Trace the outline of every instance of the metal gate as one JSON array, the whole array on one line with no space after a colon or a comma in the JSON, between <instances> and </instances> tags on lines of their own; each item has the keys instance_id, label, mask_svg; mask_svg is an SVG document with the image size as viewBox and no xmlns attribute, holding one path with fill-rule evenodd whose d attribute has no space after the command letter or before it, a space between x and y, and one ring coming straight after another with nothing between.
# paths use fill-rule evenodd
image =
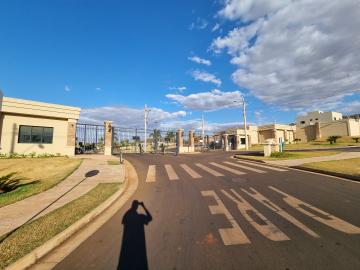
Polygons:
<instances>
[{"instance_id":1,"label":"metal gate","mask_svg":"<svg viewBox=\"0 0 360 270\"><path fill-rule=\"evenodd\" d=\"M137 153L144 152L145 144L145 129L129 128L117 127L113 127L112 134L113 138L112 153L116 155L120 153ZM176 132L172 130L164 131L157 129L148 130L146 134L146 153L175 153L176 149Z\"/></svg>"},{"instance_id":2,"label":"metal gate","mask_svg":"<svg viewBox=\"0 0 360 270\"><path fill-rule=\"evenodd\" d=\"M76 126L76 143L75 152L76 154L93 153L104 153L104 146L105 130L103 125L84 124L78 123Z\"/></svg>"}]
</instances>

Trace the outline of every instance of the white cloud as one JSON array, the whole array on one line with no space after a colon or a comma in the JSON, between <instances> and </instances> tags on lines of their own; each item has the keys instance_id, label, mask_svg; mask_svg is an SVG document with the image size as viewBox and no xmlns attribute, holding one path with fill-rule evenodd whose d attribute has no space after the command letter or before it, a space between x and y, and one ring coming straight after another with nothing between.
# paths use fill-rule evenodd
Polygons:
<instances>
[{"instance_id":1,"label":"white cloud","mask_svg":"<svg viewBox=\"0 0 360 270\"><path fill-rule=\"evenodd\" d=\"M68 85L65 85L64 88L64 90L68 92L72 90L71 89Z\"/></svg>"},{"instance_id":2,"label":"white cloud","mask_svg":"<svg viewBox=\"0 0 360 270\"><path fill-rule=\"evenodd\" d=\"M195 80L203 81L204 82L210 82L215 84L219 86L221 85L221 80L216 77L215 75L204 71L196 70L192 72L192 75Z\"/></svg>"},{"instance_id":3,"label":"white cloud","mask_svg":"<svg viewBox=\"0 0 360 270\"><path fill-rule=\"evenodd\" d=\"M201 111L213 111L222 109L226 108L235 107L239 106L239 104L234 103L234 100L241 100L242 95L239 91L229 92L223 92L216 89L210 92L204 92L193 94L187 96L176 94L167 94L166 97L172 100L181 105L187 109Z\"/></svg>"},{"instance_id":4,"label":"white cloud","mask_svg":"<svg viewBox=\"0 0 360 270\"><path fill-rule=\"evenodd\" d=\"M217 23L213 26L212 31L213 32L217 31L220 27L220 24L218 23Z\"/></svg>"},{"instance_id":5,"label":"white cloud","mask_svg":"<svg viewBox=\"0 0 360 270\"><path fill-rule=\"evenodd\" d=\"M223 9L218 12L218 15L225 18L230 20L241 19L246 22L262 17L266 15L270 15L291 2L291 0L277 0L273 1L265 0L225 0Z\"/></svg>"},{"instance_id":6,"label":"white cloud","mask_svg":"<svg viewBox=\"0 0 360 270\"><path fill-rule=\"evenodd\" d=\"M232 56L231 63L236 65L237 69L232 76L233 81L240 86L249 89L252 94L266 103L288 109L306 110L310 108L336 107L344 97L360 92L360 18L360 2L356 0L331 1L323 0L301 0L297 1L283 0L278 1L256 0L226 0L224 7L220 10L219 15L226 19L239 20L241 26L236 27L224 37L220 37L214 40L211 47L216 53L225 50Z\"/></svg>"},{"instance_id":7,"label":"white cloud","mask_svg":"<svg viewBox=\"0 0 360 270\"><path fill-rule=\"evenodd\" d=\"M96 87L95 90L97 91L101 91L103 89L99 87Z\"/></svg>"},{"instance_id":8,"label":"white cloud","mask_svg":"<svg viewBox=\"0 0 360 270\"><path fill-rule=\"evenodd\" d=\"M168 88L170 89L168 90L175 90L181 92L181 93L187 89L187 87L183 86L177 87L173 86Z\"/></svg>"},{"instance_id":9,"label":"white cloud","mask_svg":"<svg viewBox=\"0 0 360 270\"><path fill-rule=\"evenodd\" d=\"M202 18L200 18L198 17L195 22L191 23L189 27L189 30L195 30L193 29L201 30L205 29L208 25L208 21Z\"/></svg>"},{"instance_id":10,"label":"white cloud","mask_svg":"<svg viewBox=\"0 0 360 270\"><path fill-rule=\"evenodd\" d=\"M211 65L211 61L209 60L204 59L197 56L191 56L193 57L188 57L188 61L189 60L196 63L205 65L209 66Z\"/></svg>"},{"instance_id":11,"label":"white cloud","mask_svg":"<svg viewBox=\"0 0 360 270\"><path fill-rule=\"evenodd\" d=\"M82 109L79 122L87 123L102 124L105 120L109 120L114 121L114 125L125 127L135 127L142 128L144 125L144 108L131 108L123 106L110 106L108 107L100 107L94 108ZM156 127L167 121L172 121L179 118L186 116L186 112L184 111L169 112L158 108L150 108L151 110L148 117L149 124L149 128Z\"/></svg>"}]
</instances>

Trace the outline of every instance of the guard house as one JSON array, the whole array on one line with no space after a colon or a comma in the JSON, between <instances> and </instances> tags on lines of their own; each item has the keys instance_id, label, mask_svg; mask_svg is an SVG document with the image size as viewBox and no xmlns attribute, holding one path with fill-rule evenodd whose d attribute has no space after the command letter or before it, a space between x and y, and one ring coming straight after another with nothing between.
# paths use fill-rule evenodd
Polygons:
<instances>
[{"instance_id":1,"label":"guard house","mask_svg":"<svg viewBox=\"0 0 360 270\"><path fill-rule=\"evenodd\" d=\"M0 91L0 153L5 154L13 153L26 154L34 152L37 154L49 153L47 154L58 154L72 156L75 154L75 140L76 124L80 114L80 108L27 100L5 97Z\"/></svg>"}]
</instances>

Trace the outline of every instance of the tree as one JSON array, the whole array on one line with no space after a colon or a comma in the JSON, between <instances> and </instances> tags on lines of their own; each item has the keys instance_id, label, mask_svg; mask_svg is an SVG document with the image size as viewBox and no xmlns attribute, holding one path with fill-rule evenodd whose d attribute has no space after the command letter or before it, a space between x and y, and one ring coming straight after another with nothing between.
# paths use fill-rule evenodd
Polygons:
<instances>
[{"instance_id":1,"label":"tree","mask_svg":"<svg viewBox=\"0 0 360 270\"><path fill-rule=\"evenodd\" d=\"M174 142L175 140L175 133L172 131L168 131L166 134L165 138L165 142L170 143L170 142Z\"/></svg>"},{"instance_id":2,"label":"tree","mask_svg":"<svg viewBox=\"0 0 360 270\"><path fill-rule=\"evenodd\" d=\"M360 137L354 137L352 139L356 142L354 143L359 143Z\"/></svg>"},{"instance_id":3,"label":"tree","mask_svg":"<svg viewBox=\"0 0 360 270\"><path fill-rule=\"evenodd\" d=\"M157 129L154 129L153 134L152 132L149 136L153 138L154 142L154 149L156 153L158 148L158 143L161 139L162 138L161 133L161 131Z\"/></svg>"},{"instance_id":4,"label":"tree","mask_svg":"<svg viewBox=\"0 0 360 270\"><path fill-rule=\"evenodd\" d=\"M341 138L341 136L329 136L327 140L328 142L329 140L330 144L336 144L337 139Z\"/></svg>"}]
</instances>

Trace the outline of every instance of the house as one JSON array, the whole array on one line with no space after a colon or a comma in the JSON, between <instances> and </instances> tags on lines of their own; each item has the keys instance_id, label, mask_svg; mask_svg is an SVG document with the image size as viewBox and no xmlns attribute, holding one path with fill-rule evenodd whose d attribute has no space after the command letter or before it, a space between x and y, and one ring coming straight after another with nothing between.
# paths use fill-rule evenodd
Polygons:
<instances>
[{"instance_id":1,"label":"house","mask_svg":"<svg viewBox=\"0 0 360 270\"><path fill-rule=\"evenodd\" d=\"M26 154L34 152L38 154L48 153L49 154L58 154L71 156L75 154L75 140L76 124L80 114L80 108L41 102L5 97L0 91L0 153L5 154L13 153Z\"/></svg>"},{"instance_id":2,"label":"house","mask_svg":"<svg viewBox=\"0 0 360 270\"><path fill-rule=\"evenodd\" d=\"M296 121L297 127L296 138L301 140L301 142L306 142L314 140L319 140L328 138L330 136L360 136L360 120L351 118L343 118L342 114L337 112L326 112L318 111L308 113L304 116L298 116Z\"/></svg>"}]
</instances>

